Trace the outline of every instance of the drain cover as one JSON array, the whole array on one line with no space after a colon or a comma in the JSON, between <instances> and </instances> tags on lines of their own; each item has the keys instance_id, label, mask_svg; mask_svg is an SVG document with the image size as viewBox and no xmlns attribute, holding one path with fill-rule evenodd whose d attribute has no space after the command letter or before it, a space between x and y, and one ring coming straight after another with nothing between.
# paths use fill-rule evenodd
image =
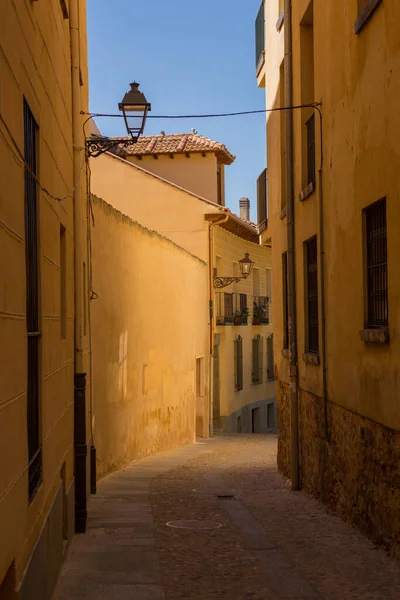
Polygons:
<instances>
[{"instance_id":1,"label":"drain cover","mask_svg":"<svg viewBox=\"0 0 400 600\"><path fill-rule=\"evenodd\" d=\"M208 530L217 529L223 526L222 524L217 522L202 520L180 520L176 521L171 521L166 523L167 526L174 528L189 529Z\"/></svg>"},{"instance_id":2,"label":"drain cover","mask_svg":"<svg viewBox=\"0 0 400 600\"><path fill-rule=\"evenodd\" d=\"M217 495L217 498L221 500L229 500L236 499L234 495Z\"/></svg>"}]
</instances>

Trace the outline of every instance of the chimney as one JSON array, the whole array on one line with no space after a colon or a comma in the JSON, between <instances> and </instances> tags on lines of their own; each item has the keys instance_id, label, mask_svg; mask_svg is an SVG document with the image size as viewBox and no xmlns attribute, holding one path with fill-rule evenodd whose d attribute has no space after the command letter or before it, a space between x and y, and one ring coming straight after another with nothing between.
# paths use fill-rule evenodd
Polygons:
<instances>
[{"instance_id":1,"label":"chimney","mask_svg":"<svg viewBox=\"0 0 400 600\"><path fill-rule=\"evenodd\" d=\"M248 221L250 220L250 201L248 198L242 197L244 198L241 198L239 203L240 209L240 217Z\"/></svg>"}]
</instances>

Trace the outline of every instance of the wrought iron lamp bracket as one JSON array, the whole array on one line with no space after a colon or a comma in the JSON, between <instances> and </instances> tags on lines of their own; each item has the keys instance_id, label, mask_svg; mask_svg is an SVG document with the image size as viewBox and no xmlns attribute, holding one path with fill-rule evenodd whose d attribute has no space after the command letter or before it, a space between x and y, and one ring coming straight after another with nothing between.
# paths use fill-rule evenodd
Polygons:
<instances>
[{"instance_id":1,"label":"wrought iron lamp bracket","mask_svg":"<svg viewBox=\"0 0 400 600\"><path fill-rule=\"evenodd\" d=\"M213 282L214 288L222 288L227 286L233 283L238 283L243 280L247 279L248 278L243 276L241 277L224 277L214 276Z\"/></svg>"},{"instance_id":2,"label":"wrought iron lamp bracket","mask_svg":"<svg viewBox=\"0 0 400 600\"><path fill-rule=\"evenodd\" d=\"M106 138L108 137L100 138L102 137L97 138L93 137L86 140L86 151L88 156L95 158L117 146L128 147L133 145L137 143L137 138Z\"/></svg>"}]
</instances>

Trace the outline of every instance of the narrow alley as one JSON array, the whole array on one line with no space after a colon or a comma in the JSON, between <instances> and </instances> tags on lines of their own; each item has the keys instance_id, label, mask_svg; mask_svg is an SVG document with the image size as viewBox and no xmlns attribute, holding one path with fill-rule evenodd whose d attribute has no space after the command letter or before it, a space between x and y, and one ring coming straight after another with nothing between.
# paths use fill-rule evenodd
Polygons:
<instances>
[{"instance_id":1,"label":"narrow alley","mask_svg":"<svg viewBox=\"0 0 400 600\"><path fill-rule=\"evenodd\" d=\"M230 599L235 600L279 600L283 599L360 600L400 599L400 568L382 549L378 549L353 528L327 512L318 502L304 492L292 493L289 483L276 471L276 435L219 435L218 437L144 459L102 480L89 503L88 534L73 539L52 600L190 600Z\"/></svg>"}]
</instances>

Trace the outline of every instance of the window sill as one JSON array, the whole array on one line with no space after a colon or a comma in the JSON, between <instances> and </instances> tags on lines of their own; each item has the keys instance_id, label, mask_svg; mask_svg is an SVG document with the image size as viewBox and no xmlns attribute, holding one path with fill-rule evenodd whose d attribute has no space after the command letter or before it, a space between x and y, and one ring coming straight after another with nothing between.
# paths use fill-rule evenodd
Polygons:
<instances>
[{"instance_id":1,"label":"window sill","mask_svg":"<svg viewBox=\"0 0 400 600\"><path fill-rule=\"evenodd\" d=\"M276 25L276 30L279 32L282 28L284 21L284 9L282 9L277 22Z\"/></svg>"},{"instance_id":2,"label":"window sill","mask_svg":"<svg viewBox=\"0 0 400 600\"><path fill-rule=\"evenodd\" d=\"M384 328L380 329L364 329L359 331L361 340L367 343L372 343L389 344L389 330Z\"/></svg>"},{"instance_id":3,"label":"window sill","mask_svg":"<svg viewBox=\"0 0 400 600\"><path fill-rule=\"evenodd\" d=\"M360 13L355 23L354 28L355 34L359 34L370 18L376 9L380 4L383 0L369 0L365 7Z\"/></svg>"},{"instance_id":4,"label":"window sill","mask_svg":"<svg viewBox=\"0 0 400 600\"><path fill-rule=\"evenodd\" d=\"M283 349L282 350L282 356L285 358L289 358L289 349L287 348Z\"/></svg>"},{"instance_id":5,"label":"window sill","mask_svg":"<svg viewBox=\"0 0 400 600\"><path fill-rule=\"evenodd\" d=\"M285 218L287 214L287 208L286 206L281 210L280 217L281 220Z\"/></svg>"},{"instance_id":6,"label":"window sill","mask_svg":"<svg viewBox=\"0 0 400 600\"><path fill-rule=\"evenodd\" d=\"M317 367L320 363L320 355L317 353L306 352L304 353L303 354L303 360L308 364L317 365Z\"/></svg>"},{"instance_id":7,"label":"window sill","mask_svg":"<svg viewBox=\"0 0 400 600\"><path fill-rule=\"evenodd\" d=\"M300 193L298 199L300 200L298 201L303 201L309 197L315 190L315 186L313 182L310 182Z\"/></svg>"}]
</instances>

